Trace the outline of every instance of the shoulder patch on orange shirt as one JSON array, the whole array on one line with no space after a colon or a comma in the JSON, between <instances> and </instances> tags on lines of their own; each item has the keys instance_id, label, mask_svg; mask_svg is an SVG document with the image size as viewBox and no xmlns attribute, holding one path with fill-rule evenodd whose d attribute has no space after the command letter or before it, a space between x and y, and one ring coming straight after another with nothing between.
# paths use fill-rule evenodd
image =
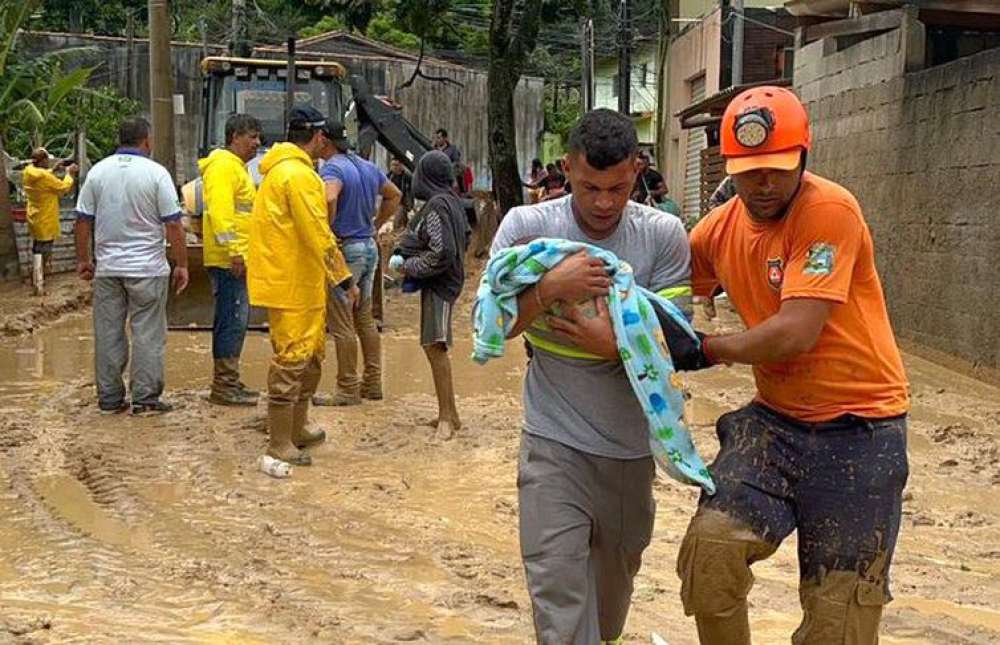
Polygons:
<instances>
[{"instance_id":1,"label":"shoulder patch on orange shirt","mask_svg":"<svg viewBox=\"0 0 1000 645\"><path fill-rule=\"evenodd\" d=\"M803 271L804 274L811 275L830 275L834 267L834 260L836 248L835 245L823 242L817 242L812 245L808 251Z\"/></svg>"}]
</instances>

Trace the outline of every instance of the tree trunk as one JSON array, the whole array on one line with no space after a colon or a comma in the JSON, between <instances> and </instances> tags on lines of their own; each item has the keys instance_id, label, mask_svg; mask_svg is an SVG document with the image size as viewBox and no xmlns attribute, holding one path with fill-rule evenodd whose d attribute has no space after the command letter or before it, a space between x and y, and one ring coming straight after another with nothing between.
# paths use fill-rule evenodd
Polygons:
<instances>
[{"instance_id":1,"label":"tree trunk","mask_svg":"<svg viewBox=\"0 0 1000 645\"><path fill-rule=\"evenodd\" d=\"M523 192L520 173L517 163L516 130L513 98L524 64L535 47L541 20L541 8L543 3L538 0L494 0L491 16L489 40L490 44L490 57L488 79L489 156L492 173L493 188L497 198L497 207L501 218L512 208L523 203ZM513 29L515 7L520 11L517 29Z\"/></svg>"},{"instance_id":2,"label":"tree trunk","mask_svg":"<svg viewBox=\"0 0 1000 645\"><path fill-rule=\"evenodd\" d=\"M19 276L19 263L10 197L10 186L7 178L4 149L2 138L0 138L0 279L12 279Z\"/></svg>"},{"instance_id":3,"label":"tree trunk","mask_svg":"<svg viewBox=\"0 0 1000 645\"><path fill-rule=\"evenodd\" d=\"M493 176L493 189L496 196L498 210L502 217L508 210L523 203L523 192L517 158L515 118L513 97L518 78L510 73L510 64L505 58L491 60L488 73L489 99L488 103L489 145L489 158Z\"/></svg>"}]
</instances>

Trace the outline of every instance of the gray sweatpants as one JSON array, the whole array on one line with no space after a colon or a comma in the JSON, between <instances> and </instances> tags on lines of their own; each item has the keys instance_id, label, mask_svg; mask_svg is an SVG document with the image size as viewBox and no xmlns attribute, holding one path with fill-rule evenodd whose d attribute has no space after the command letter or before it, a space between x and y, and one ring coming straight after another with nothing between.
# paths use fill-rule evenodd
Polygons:
<instances>
[{"instance_id":1,"label":"gray sweatpants","mask_svg":"<svg viewBox=\"0 0 1000 645\"><path fill-rule=\"evenodd\" d=\"M144 278L100 277L94 279L93 312L95 344L95 369L99 408L114 409L126 402L126 392L123 375L130 356L129 335L132 347L129 384L132 404L156 402L164 390L164 354L166 342L166 305L170 276ZM126 334L126 320L130 326Z\"/></svg>"},{"instance_id":2,"label":"gray sweatpants","mask_svg":"<svg viewBox=\"0 0 1000 645\"><path fill-rule=\"evenodd\" d=\"M593 645L618 638L622 634L633 591L633 579L640 567L642 552L650 543L655 513L652 484L656 472L652 458L620 460L594 456L544 438L522 433L518 478L521 550L532 604L537 641L544 645Z\"/></svg>"}]
</instances>

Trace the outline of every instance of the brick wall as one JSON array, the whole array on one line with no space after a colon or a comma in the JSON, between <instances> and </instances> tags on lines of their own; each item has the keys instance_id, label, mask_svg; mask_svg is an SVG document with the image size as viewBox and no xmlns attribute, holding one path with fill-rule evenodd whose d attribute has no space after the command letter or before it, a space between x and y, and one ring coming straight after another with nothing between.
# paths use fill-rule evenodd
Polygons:
<instances>
[{"instance_id":1,"label":"brick wall","mask_svg":"<svg viewBox=\"0 0 1000 645\"><path fill-rule=\"evenodd\" d=\"M828 40L811 44L797 51L794 85L808 107L813 128L814 148L810 163L812 171L842 183L858 197L874 237L879 267L895 329L900 337L956 358L984 374L995 378L1000 368L1000 48L922 71L904 74L906 36L897 29L837 52Z\"/></svg>"}]
</instances>

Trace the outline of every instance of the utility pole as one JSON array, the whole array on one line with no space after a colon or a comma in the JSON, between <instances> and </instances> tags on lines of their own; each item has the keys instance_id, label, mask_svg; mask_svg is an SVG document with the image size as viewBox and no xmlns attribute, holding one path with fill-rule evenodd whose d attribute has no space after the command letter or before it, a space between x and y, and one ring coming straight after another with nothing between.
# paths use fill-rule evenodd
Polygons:
<instances>
[{"instance_id":1,"label":"utility pole","mask_svg":"<svg viewBox=\"0 0 1000 645\"><path fill-rule=\"evenodd\" d=\"M150 87L152 122L152 136L153 158L170 172L173 177L175 173L173 88L171 50L171 25L169 11L169 0L148 0L149 31Z\"/></svg>"},{"instance_id":2,"label":"utility pole","mask_svg":"<svg viewBox=\"0 0 1000 645\"><path fill-rule=\"evenodd\" d=\"M592 19L584 19L581 25L581 52L582 68L581 91L582 108L585 113L593 109L594 93L593 71L594 67L594 32Z\"/></svg>"},{"instance_id":3,"label":"utility pole","mask_svg":"<svg viewBox=\"0 0 1000 645\"><path fill-rule=\"evenodd\" d=\"M629 2L628 0L620 0L619 7L619 38L618 111L626 115L630 115L631 65L631 55L632 31Z\"/></svg>"},{"instance_id":4,"label":"utility pole","mask_svg":"<svg viewBox=\"0 0 1000 645\"><path fill-rule=\"evenodd\" d=\"M134 46L135 30L135 18L133 9L129 9L127 15L127 26L126 67L127 71L126 82L126 97L130 99L135 99L135 50Z\"/></svg>"},{"instance_id":5,"label":"utility pole","mask_svg":"<svg viewBox=\"0 0 1000 645\"><path fill-rule=\"evenodd\" d=\"M202 47L202 59L208 58L208 45L207 22L206 18L204 16L199 19L199 31Z\"/></svg>"},{"instance_id":6,"label":"utility pole","mask_svg":"<svg viewBox=\"0 0 1000 645\"><path fill-rule=\"evenodd\" d=\"M743 81L744 34L744 27L745 23L743 18L744 10L744 4L743 0L732 0L732 4L731 9L733 21L732 42L732 85L737 86L742 85Z\"/></svg>"},{"instance_id":7,"label":"utility pole","mask_svg":"<svg viewBox=\"0 0 1000 645\"><path fill-rule=\"evenodd\" d=\"M235 56L246 56L250 54L247 50L246 25L246 0L232 0L231 30L232 36L232 41L230 45L231 52Z\"/></svg>"},{"instance_id":8,"label":"utility pole","mask_svg":"<svg viewBox=\"0 0 1000 645\"><path fill-rule=\"evenodd\" d=\"M294 106L294 102L296 81L296 68L295 64L296 40L294 36L290 36L287 41L287 56L286 79L285 114L285 131L287 134L288 126L288 115Z\"/></svg>"}]
</instances>

